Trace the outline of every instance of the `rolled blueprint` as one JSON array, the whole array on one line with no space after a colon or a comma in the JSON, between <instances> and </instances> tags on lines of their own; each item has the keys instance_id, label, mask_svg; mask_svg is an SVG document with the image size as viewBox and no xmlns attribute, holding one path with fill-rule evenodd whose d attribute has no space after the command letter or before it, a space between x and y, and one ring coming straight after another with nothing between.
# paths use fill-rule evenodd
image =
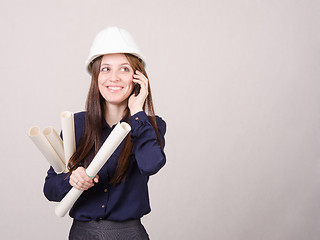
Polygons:
<instances>
[{"instance_id":1,"label":"rolled blueprint","mask_svg":"<svg viewBox=\"0 0 320 240\"><path fill-rule=\"evenodd\" d=\"M63 163L65 164L65 162L64 157L65 159L63 143L61 138L53 127L47 127L42 130L43 135L46 137L50 144L56 152L60 158ZM66 170L65 171L66 173Z\"/></svg>"},{"instance_id":2,"label":"rolled blueprint","mask_svg":"<svg viewBox=\"0 0 320 240\"><path fill-rule=\"evenodd\" d=\"M75 139L74 126L74 122L73 113L67 111L63 111L60 116L61 120L62 132L63 136L64 156L65 154L64 160L65 158L66 170L69 160L75 151L76 149Z\"/></svg>"},{"instance_id":3,"label":"rolled blueprint","mask_svg":"<svg viewBox=\"0 0 320 240\"><path fill-rule=\"evenodd\" d=\"M38 148L40 151L45 157L56 173L60 173L64 171L65 169L65 165L63 161L60 158L41 131L39 127L35 126L30 128L28 134L30 138Z\"/></svg>"},{"instance_id":4,"label":"rolled blueprint","mask_svg":"<svg viewBox=\"0 0 320 240\"><path fill-rule=\"evenodd\" d=\"M99 171L124 139L131 129L130 125L124 122L118 123L107 139L105 141L92 161L88 167L87 166L86 172L88 176L96 176ZM55 214L60 217L63 217L74 204L79 197L83 191L77 189L73 187L62 200L55 209Z\"/></svg>"}]
</instances>

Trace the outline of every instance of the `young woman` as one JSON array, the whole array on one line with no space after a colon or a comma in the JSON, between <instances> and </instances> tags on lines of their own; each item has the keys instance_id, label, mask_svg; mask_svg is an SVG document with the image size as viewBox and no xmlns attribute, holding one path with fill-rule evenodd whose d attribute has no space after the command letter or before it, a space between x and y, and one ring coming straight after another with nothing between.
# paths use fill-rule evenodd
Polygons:
<instances>
[{"instance_id":1,"label":"young woman","mask_svg":"<svg viewBox=\"0 0 320 240\"><path fill-rule=\"evenodd\" d=\"M148 182L149 176L155 174L164 166L166 159L163 149L165 144L164 135L166 131L166 122L154 114L150 85L145 68L145 60L128 31L115 27L111 27L100 32L93 43L90 53L87 68L91 75L91 84L87 98L86 111L74 114L75 125L76 151L69 161L69 173L56 174L52 167L48 171L44 186L44 193L49 201L60 201L72 187L85 191L72 207L69 213L74 220L69 235L69 239L149 239L147 233L140 220L142 216L150 212L148 189ZM127 121L131 126L131 132L116 150L96 176L87 176L85 169L93 158L116 124L121 121Z\"/></svg>"}]
</instances>

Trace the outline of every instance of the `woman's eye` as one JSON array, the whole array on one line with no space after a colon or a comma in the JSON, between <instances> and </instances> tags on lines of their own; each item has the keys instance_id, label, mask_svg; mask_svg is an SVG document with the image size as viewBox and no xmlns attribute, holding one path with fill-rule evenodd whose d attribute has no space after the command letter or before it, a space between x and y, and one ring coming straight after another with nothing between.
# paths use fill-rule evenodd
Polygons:
<instances>
[{"instance_id":1,"label":"woman's eye","mask_svg":"<svg viewBox=\"0 0 320 240\"><path fill-rule=\"evenodd\" d=\"M109 68L108 67L104 67L100 70L103 72L109 71Z\"/></svg>"},{"instance_id":2,"label":"woman's eye","mask_svg":"<svg viewBox=\"0 0 320 240\"><path fill-rule=\"evenodd\" d=\"M129 72L131 70L127 67L122 67L121 70L123 72Z\"/></svg>"}]
</instances>

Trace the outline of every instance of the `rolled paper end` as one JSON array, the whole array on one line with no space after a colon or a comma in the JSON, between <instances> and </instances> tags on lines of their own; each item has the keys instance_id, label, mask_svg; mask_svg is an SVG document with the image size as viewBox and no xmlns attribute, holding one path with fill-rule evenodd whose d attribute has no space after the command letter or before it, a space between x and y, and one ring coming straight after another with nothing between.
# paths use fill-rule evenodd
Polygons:
<instances>
[{"instance_id":1,"label":"rolled paper end","mask_svg":"<svg viewBox=\"0 0 320 240\"><path fill-rule=\"evenodd\" d=\"M68 208L66 212L64 208L63 210L58 204L57 207L55 209L55 214L59 217L64 217L69 209Z\"/></svg>"},{"instance_id":2,"label":"rolled paper end","mask_svg":"<svg viewBox=\"0 0 320 240\"><path fill-rule=\"evenodd\" d=\"M120 124L123 129L128 132L131 130L131 126L127 123L125 122L121 122Z\"/></svg>"},{"instance_id":3,"label":"rolled paper end","mask_svg":"<svg viewBox=\"0 0 320 240\"><path fill-rule=\"evenodd\" d=\"M55 214L60 217L64 217L66 214L71 208L82 193L83 191L77 189L73 187L68 193L55 208Z\"/></svg>"},{"instance_id":4,"label":"rolled paper end","mask_svg":"<svg viewBox=\"0 0 320 240\"><path fill-rule=\"evenodd\" d=\"M61 111L60 117L63 118L70 118L72 116L72 112L66 111L62 112Z\"/></svg>"},{"instance_id":5,"label":"rolled paper end","mask_svg":"<svg viewBox=\"0 0 320 240\"><path fill-rule=\"evenodd\" d=\"M52 133L53 129L52 127L47 127L43 129L43 134L46 135L50 135Z\"/></svg>"},{"instance_id":6,"label":"rolled paper end","mask_svg":"<svg viewBox=\"0 0 320 240\"><path fill-rule=\"evenodd\" d=\"M39 135L41 132L39 127L38 126L34 126L30 128L28 132L29 137L33 137Z\"/></svg>"}]
</instances>

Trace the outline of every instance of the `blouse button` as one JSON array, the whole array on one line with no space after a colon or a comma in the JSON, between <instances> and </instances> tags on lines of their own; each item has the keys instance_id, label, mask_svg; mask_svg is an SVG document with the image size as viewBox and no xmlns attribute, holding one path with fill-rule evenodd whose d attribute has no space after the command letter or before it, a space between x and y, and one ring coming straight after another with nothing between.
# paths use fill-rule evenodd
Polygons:
<instances>
[{"instance_id":1,"label":"blouse button","mask_svg":"<svg viewBox=\"0 0 320 240\"><path fill-rule=\"evenodd\" d=\"M102 205L102 208L106 207L104 206L106 205Z\"/></svg>"},{"instance_id":2,"label":"blouse button","mask_svg":"<svg viewBox=\"0 0 320 240\"><path fill-rule=\"evenodd\" d=\"M107 189L104 189L104 192L107 192Z\"/></svg>"},{"instance_id":3,"label":"blouse button","mask_svg":"<svg viewBox=\"0 0 320 240\"><path fill-rule=\"evenodd\" d=\"M139 118L140 117L136 117L135 120L138 120Z\"/></svg>"}]
</instances>

